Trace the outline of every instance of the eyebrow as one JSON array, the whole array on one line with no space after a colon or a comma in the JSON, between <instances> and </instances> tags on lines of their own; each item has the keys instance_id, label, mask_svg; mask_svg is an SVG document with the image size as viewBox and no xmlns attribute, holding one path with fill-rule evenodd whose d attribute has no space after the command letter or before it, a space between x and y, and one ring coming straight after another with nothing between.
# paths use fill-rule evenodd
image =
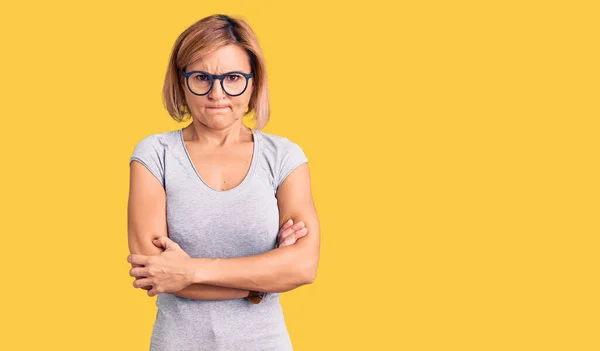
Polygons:
<instances>
[{"instance_id":1,"label":"eyebrow","mask_svg":"<svg viewBox=\"0 0 600 351\"><path fill-rule=\"evenodd\" d=\"M233 72L241 72L245 73L247 72L243 69L239 69L229 70L225 71L224 69L221 73L216 73L210 72L204 69L198 69L188 70L188 66L184 67L185 72L189 72L198 71L206 72L211 74L218 75ZM248 71L252 71L251 67Z\"/></svg>"}]
</instances>

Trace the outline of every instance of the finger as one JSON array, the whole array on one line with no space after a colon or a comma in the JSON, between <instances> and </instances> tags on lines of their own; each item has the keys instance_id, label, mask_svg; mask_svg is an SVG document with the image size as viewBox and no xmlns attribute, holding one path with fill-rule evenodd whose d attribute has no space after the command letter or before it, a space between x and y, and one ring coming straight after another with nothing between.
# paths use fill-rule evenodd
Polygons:
<instances>
[{"instance_id":1,"label":"finger","mask_svg":"<svg viewBox=\"0 0 600 351\"><path fill-rule=\"evenodd\" d=\"M145 286L141 287L141 289L148 290L149 290L153 287L150 285ZM135 280L138 280L146 278L147 277L136 277Z\"/></svg>"},{"instance_id":2,"label":"finger","mask_svg":"<svg viewBox=\"0 0 600 351\"><path fill-rule=\"evenodd\" d=\"M290 245L288 242L284 243L283 242L279 244L278 247L279 248L287 246L291 246Z\"/></svg>"},{"instance_id":3,"label":"finger","mask_svg":"<svg viewBox=\"0 0 600 351\"><path fill-rule=\"evenodd\" d=\"M279 245L279 247L294 245L301 237L305 236L307 231L306 228L303 228L298 231L290 235L284 239L283 239Z\"/></svg>"},{"instance_id":4,"label":"finger","mask_svg":"<svg viewBox=\"0 0 600 351\"><path fill-rule=\"evenodd\" d=\"M308 232L308 230L307 228L303 228L297 231L293 234L296 239L298 239L305 236Z\"/></svg>"},{"instance_id":5,"label":"finger","mask_svg":"<svg viewBox=\"0 0 600 351\"><path fill-rule=\"evenodd\" d=\"M281 240L286 237L290 235L289 234L294 232L294 229L291 227L289 227L279 232L278 236L278 240Z\"/></svg>"},{"instance_id":6,"label":"finger","mask_svg":"<svg viewBox=\"0 0 600 351\"><path fill-rule=\"evenodd\" d=\"M131 268L129 272L129 275L135 277L147 277L149 272L147 267L133 267L135 268Z\"/></svg>"},{"instance_id":7,"label":"finger","mask_svg":"<svg viewBox=\"0 0 600 351\"><path fill-rule=\"evenodd\" d=\"M147 256L139 254L131 254L129 255L128 255L127 259L129 263L141 265L146 265L148 261L149 257L150 256Z\"/></svg>"},{"instance_id":8,"label":"finger","mask_svg":"<svg viewBox=\"0 0 600 351\"><path fill-rule=\"evenodd\" d=\"M163 248L163 243L157 240L158 239L153 239L152 242L153 245L163 250L164 251L166 251L164 247Z\"/></svg>"},{"instance_id":9,"label":"finger","mask_svg":"<svg viewBox=\"0 0 600 351\"><path fill-rule=\"evenodd\" d=\"M304 227L304 222L300 221L301 222L298 222L292 226L283 231L279 236L282 239L288 236L298 230Z\"/></svg>"},{"instance_id":10,"label":"finger","mask_svg":"<svg viewBox=\"0 0 600 351\"><path fill-rule=\"evenodd\" d=\"M292 236L295 236L296 239L300 237L305 235L307 232L307 228L301 228L301 229L291 232L288 233L290 234L284 235L279 239L281 243L282 242L288 238Z\"/></svg>"},{"instance_id":11,"label":"finger","mask_svg":"<svg viewBox=\"0 0 600 351\"><path fill-rule=\"evenodd\" d=\"M148 296L150 297L154 296L158 294L158 291L154 288L153 288L147 292Z\"/></svg>"},{"instance_id":12,"label":"finger","mask_svg":"<svg viewBox=\"0 0 600 351\"><path fill-rule=\"evenodd\" d=\"M290 237L283 241L281 245L279 246L286 246L293 245L296 241L295 237L291 236Z\"/></svg>"},{"instance_id":13,"label":"finger","mask_svg":"<svg viewBox=\"0 0 600 351\"><path fill-rule=\"evenodd\" d=\"M153 244L166 250L170 250L178 248L178 244L173 241L166 236L162 236L160 237L152 240Z\"/></svg>"},{"instance_id":14,"label":"finger","mask_svg":"<svg viewBox=\"0 0 600 351\"><path fill-rule=\"evenodd\" d=\"M293 221L294 220L290 219L279 229L278 236L279 237L282 233L283 232L289 228L293 225Z\"/></svg>"},{"instance_id":15,"label":"finger","mask_svg":"<svg viewBox=\"0 0 600 351\"><path fill-rule=\"evenodd\" d=\"M306 224L302 221L300 221L296 223L293 227L293 228L297 230L303 228L305 225Z\"/></svg>"},{"instance_id":16,"label":"finger","mask_svg":"<svg viewBox=\"0 0 600 351\"><path fill-rule=\"evenodd\" d=\"M290 219L288 222L291 224L287 225L287 224L282 227L283 230L283 228L287 229L292 228L298 229L304 226L304 222L302 221L294 223L293 224L293 220Z\"/></svg>"},{"instance_id":17,"label":"finger","mask_svg":"<svg viewBox=\"0 0 600 351\"><path fill-rule=\"evenodd\" d=\"M284 223L280 229L280 230L284 230L288 228L293 225L293 219L290 218L289 220Z\"/></svg>"},{"instance_id":18,"label":"finger","mask_svg":"<svg viewBox=\"0 0 600 351\"><path fill-rule=\"evenodd\" d=\"M305 236L309 229L305 228L301 228L303 229L298 230L291 234L286 237L282 238L281 241L280 241L283 246L291 245L295 243L296 241L304 236ZM294 241L290 244L290 241L293 237ZM287 244L285 245L282 244L285 243Z\"/></svg>"},{"instance_id":19,"label":"finger","mask_svg":"<svg viewBox=\"0 0 600 351\"><path fill-rule=\"evenodd\" d=\"M308 229L304 228L300 230L294 233L293 233L284 239L282 241L279 247L292 245L296 243L300 238L304 237L307 233L307 230Z\"/></svg>"},{"instance_id":20,"label":"finger","mask_svg":"<svg viewBox=\"0 0 600 351\"><path fill-rule=\"evenodd\" d=\"M145 278L141 279L138 279L134 280L133 285L135 288L150 287L152 286L151 279Z\"/></svg>"}]
</instances>

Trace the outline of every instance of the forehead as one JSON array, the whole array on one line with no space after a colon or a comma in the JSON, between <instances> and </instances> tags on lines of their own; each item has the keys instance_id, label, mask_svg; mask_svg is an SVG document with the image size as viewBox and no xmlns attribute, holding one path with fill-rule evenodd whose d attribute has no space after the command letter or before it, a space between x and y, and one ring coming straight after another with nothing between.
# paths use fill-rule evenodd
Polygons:
<instances>
[{"instance_id":1,"label":"forehead","mask_svg":"<svg viewBox=\"0 0 600 351\"><path fill-rule=\"evenodd\" d=\"M187 66L186 71L200 70L215 74L223 73L233 71L239 71L250 72L250 64L249 57L245 50L239 46L231 44L220 48L204 55Z\"/></svg>"}]
</instances>

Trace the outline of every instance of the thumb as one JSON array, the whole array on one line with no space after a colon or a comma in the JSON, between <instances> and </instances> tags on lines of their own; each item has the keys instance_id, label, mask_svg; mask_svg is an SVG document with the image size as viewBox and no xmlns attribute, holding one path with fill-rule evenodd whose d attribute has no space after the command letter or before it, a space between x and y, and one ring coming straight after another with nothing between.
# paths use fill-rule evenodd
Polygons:
<instances>
[{"instance_id":1,"label":"thumb","mask_svg":"<svg viewBox=\"0 0 600 351\"><path fill-rule=\"evenodd\" d=\"M160 237L152 240L153 244L158 247L160 247L166 250L173 249L177 244L166 236L162 236Z\"/></svg>"}]
</instances>

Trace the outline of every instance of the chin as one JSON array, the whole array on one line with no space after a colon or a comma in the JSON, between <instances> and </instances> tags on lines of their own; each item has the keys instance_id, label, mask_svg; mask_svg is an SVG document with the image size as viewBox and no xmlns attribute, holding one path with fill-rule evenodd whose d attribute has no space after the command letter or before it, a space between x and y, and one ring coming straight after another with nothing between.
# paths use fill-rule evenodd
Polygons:
<instances>
[{"instance_id":1,"label":"chin","mask_svg":"<svg viewBox=\"0 0 600 351\"><path fill-rule=\"evenodd\" d=\"M235 122L235 119L232 118L228 116L215 116L206 118L206 125L210 126L212 128L218 129L223 127L227 127Z\"/></svg>"}]
</instances>

